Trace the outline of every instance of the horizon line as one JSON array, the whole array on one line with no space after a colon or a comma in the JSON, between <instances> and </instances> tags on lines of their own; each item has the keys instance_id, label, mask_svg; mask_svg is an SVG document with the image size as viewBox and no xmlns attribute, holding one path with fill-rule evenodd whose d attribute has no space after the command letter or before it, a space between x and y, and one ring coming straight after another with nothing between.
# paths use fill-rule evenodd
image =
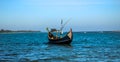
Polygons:
<instances>
[{"instance_id":1,"label":"horizon line","mask_svg":"<svg viewBox=\"0 0 120 62\"><path fill-rule=\"evenodd\" d=\"M72 32L105 32L109 31L120 32L120 30L78 30L80 31L77 30ZM21 30L17 30L7 29L0 29L0 31L4 30L5 31L12 31L10 32L14 31L18 32L16 31L28 31L35 32L33 31L43 32L47 32L47 31L35 30L23 30L25 29ZM65 31L63 32L67 32L69 31Z\"/></svg>"}]
</instances>

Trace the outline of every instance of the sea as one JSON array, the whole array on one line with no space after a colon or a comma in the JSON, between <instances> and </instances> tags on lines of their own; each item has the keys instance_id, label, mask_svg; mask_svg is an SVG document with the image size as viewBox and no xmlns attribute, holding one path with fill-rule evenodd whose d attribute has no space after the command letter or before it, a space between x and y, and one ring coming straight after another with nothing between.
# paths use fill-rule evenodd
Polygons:
<instances>
[{"instance_id":1,"label":"sea","mask_svg":"<svg viewBox=\"0 0 120 62\"><path fill-rule=\"evenodd\" d=\"M73 40L71 44L69 45L64 44L60 45L56 44L49 44L48 41L47 35L49 35L45 32L22 32L4 33L0 33L0 62L120 62L120 32L111 32L107 31L109 32L73 32Z\"/></svg>"}]
</instances>

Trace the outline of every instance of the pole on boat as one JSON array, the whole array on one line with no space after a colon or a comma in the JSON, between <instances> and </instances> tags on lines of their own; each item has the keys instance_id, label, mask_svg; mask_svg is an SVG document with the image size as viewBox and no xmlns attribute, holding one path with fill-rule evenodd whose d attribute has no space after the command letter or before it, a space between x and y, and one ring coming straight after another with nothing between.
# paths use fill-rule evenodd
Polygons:
<instances>
[{"instance_id":1,"label":"pole on boat","mask_svg":"<svg viewBox=\"0 0 120 62\"><path fill-rule=\"evenodd\" d=\"M61 39L62 37L63 31L62 31L65 26L70 20L69 18L65 23L66 24L63 24L63 20L61 18L61 24L60 33Z\"/></svg>"},{"instance_id":2,"label":"pole on boat","mask_svg":"<svg viewBox=\"0 0 120 62\"><path fill-rule=\"evenodd\" d=\"M63 35L62 29L60 29L60 36L62 39L62 33ZM61 28L63 25L63 20L61 18Z\"/></svg>"},{"instance_id":3,"label":"pole on boat","mask_svg":"<svg viewBox=\"0 0 120 62\"><path fill-rule=\"evenodd\" d=\"M60 31L62 31L65 26L70 20L69 18L65 23L66 24L62 24L63 22L63 20L61 20L61 26Z\"/></svg>"}]
</instances>

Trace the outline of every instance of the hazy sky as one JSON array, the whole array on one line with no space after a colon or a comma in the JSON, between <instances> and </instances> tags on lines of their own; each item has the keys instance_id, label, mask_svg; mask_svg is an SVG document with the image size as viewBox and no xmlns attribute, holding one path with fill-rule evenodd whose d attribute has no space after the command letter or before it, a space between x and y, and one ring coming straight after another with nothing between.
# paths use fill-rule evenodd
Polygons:
<instances>
[{"instance_id":1,"label":"hazy sky","mask_svg":"<svg viewBox=\"0 0 120 62\"><path fill-rule=\"evenodd\" d=\"M63 19L65 23L69 18L70 20L70 21L66 26L64 29L67 32L70 27L73 28L73 31L94 31L111 30L120 30L120 0L0 0L0 29L4 29L19 30L38 30L45 31L46 27L59 28L60 26L60 20Z\"/></svg>"}]
</instances>

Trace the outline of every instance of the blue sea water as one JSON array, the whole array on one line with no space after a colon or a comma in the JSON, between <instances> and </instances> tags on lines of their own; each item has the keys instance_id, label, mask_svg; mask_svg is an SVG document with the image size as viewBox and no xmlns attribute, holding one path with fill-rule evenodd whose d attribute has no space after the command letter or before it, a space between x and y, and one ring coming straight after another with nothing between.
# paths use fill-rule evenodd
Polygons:
<instances>
[{"instance_id":1,"label":"blue sea water","mask_svg":"<svg viewBox=\"0 0 120 62\"><path fill-rule=\"evenodd\" d=\"M66 44L61 45L51 44L47 44L48 40L47 37L47 33L39 32L33 32L29 33L0 33L0 62L120 62L120 32L86 32L88 33L80 32L74 32L73 35L73 40L71 44L72 45L64 45Z\"/></svg>"}]
</instances>

